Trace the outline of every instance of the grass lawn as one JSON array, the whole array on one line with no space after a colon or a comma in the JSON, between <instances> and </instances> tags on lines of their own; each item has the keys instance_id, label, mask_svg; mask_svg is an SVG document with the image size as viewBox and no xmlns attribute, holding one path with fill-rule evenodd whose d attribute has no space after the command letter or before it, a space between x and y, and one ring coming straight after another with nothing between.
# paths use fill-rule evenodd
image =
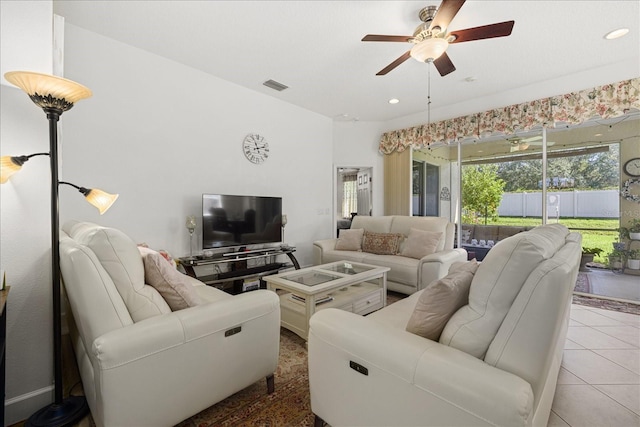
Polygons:
<instances>
[{"instance_id":1,"label":"grass lawn","mask_svg":"<svg viewBox=\"0 0 640 427\"><path fill-rule=\"evenodd\" d=\"M582 247L596 247L600 248L604 251L601 255L594 258L594 261L606 264L608 260L607 255L613 251L612 243L618 241L618 231L602 231L605 230L616 230L619 226L619 219L587 218L561 218L559 222L573 231L581 232L583 238L582 243ZM541 218L503 217L498 217L495 222L488 221L488 225L534 226L541 225ZM554 219L548 223L555 223Z\"/></svg>"}]
</instances>

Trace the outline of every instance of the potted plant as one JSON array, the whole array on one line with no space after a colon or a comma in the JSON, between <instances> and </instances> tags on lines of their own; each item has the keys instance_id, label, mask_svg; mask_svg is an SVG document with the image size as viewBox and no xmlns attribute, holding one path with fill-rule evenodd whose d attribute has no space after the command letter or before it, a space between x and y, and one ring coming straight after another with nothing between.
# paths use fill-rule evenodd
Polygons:
<instances>
[{"instance_id":1,"label":"potted plant","mask_svg":"<svg viewBox=\"0 0 640 427\"><path fill-rule=\"evenodd\" d=\"M640 269L640 250L635 249L637 250L631 250L627 252L627 258L628 256L627 264L628 268L636 270Z\"/></svg>"},{"instance_id":2,"label":"potted plant","mask_svg":"<svg viewBox=\"0 0 640 427\"><path fill-rule=\"evenodd\" d=\"M603 251L601 248L595 247L582 247L582 256L579 271L589 271L586 265L587 263L591 263L596 255L600 255Z\"/></svg>"},{"instance_id":3,"label":"potted plant","mask_svg":"<svg viewBox=\"0 0 640 427\"><path fill-rule=\"evenodd\" d=\"M609 267L613 273L621 273L624 271L625 251L621 250L614 250L608 257Z\"/></svg>"},{"instance_id":4,"label":"potted plant","mask_svg":"<svg viewBox=\"0 0 640 427\"><path fill-rule=\"evenodd\" d=\"M629 222L627 227L620 227L620 234L621 238L625 238L633 240L640 240L640 218L634 218Z\"/></svg>"}]
</instances>

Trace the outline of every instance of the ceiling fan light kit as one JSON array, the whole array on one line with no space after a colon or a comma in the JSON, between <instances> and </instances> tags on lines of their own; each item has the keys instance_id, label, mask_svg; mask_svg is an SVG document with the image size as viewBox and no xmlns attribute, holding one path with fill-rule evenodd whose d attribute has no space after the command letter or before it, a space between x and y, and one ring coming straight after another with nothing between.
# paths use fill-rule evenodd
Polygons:
<instances>
[{"instance_id":1,"label":"ceiling fan light kit","mask_svg":"<svg viewBox=\"0 0 640 427\"><path fill-rule=\"evenodd\" d=\"M429 38L415 45L410 51L411 57L421 62L433 61L441 56L445 52L449 45L447 41L441 38Z\"/></svg>"}]
</instances>

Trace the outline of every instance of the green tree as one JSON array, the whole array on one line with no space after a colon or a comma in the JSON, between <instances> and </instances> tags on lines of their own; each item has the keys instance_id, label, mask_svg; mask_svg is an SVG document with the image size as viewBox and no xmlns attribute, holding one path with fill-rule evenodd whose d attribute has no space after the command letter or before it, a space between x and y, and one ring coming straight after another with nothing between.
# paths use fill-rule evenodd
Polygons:
<instances>
[{"instance_id":1,"label":"green tree","mask_svg":"<svg viewBox=\"0 0 640 427\"><path fill-rule=\"evenodd\" d=\"M498 177L498 165L494 164L488 164L484 165L474 165L464 166L462 172L462 195L463 209L475 217L484 216L484 224L486 224L489 217L495 218L504 192L505 182Z\"/></svg>"},{"instance_id":2,"label":"green tree","mask_svg":"<svg viewBox=\"0 0 640 427\"><path fill-rule=\"evenodd\" d=\"M619 144L611 144L606 151L572 156L552 157L548 159L547 168L547 179L566 178L573 180L575 189L582 190L597 190L617 188L619 180ZM528 159L526 160L515 160L498 163L498 177L505 180L505 192L536 191L541 190L542 170L542 159Z\"/></svg>"}]
</instances>

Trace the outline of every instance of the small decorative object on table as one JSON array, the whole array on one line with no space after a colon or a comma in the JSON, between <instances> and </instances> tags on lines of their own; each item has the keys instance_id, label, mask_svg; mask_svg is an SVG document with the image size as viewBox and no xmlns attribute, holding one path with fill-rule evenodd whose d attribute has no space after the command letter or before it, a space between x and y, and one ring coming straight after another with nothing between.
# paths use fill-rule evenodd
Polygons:
<instances>
[{"instance_id":1,"label":"small decorative object on table","mask_svg":"<svg viewBox=\"0 0 640 427\"><path fill-rule=\"evenodd\" d=\"M191 215L188 215L186 219L186 227L189 233L190 237L190 257L193 257L192 242L193 235L196 227L196 220L195 216Z\"/></svg>"},{"instance_id":2,"label":"small decorative object on table","mask_svg":"<svg viewBox=\"0 0 640 427\"><path fill-rule=\"evenodd\" d=\"M287 223L287 216L286 214L282 214L281 217L282 235L282 241L283 245L287 245L284 242L284 230Z\"/></svg>"}]
</instances>

